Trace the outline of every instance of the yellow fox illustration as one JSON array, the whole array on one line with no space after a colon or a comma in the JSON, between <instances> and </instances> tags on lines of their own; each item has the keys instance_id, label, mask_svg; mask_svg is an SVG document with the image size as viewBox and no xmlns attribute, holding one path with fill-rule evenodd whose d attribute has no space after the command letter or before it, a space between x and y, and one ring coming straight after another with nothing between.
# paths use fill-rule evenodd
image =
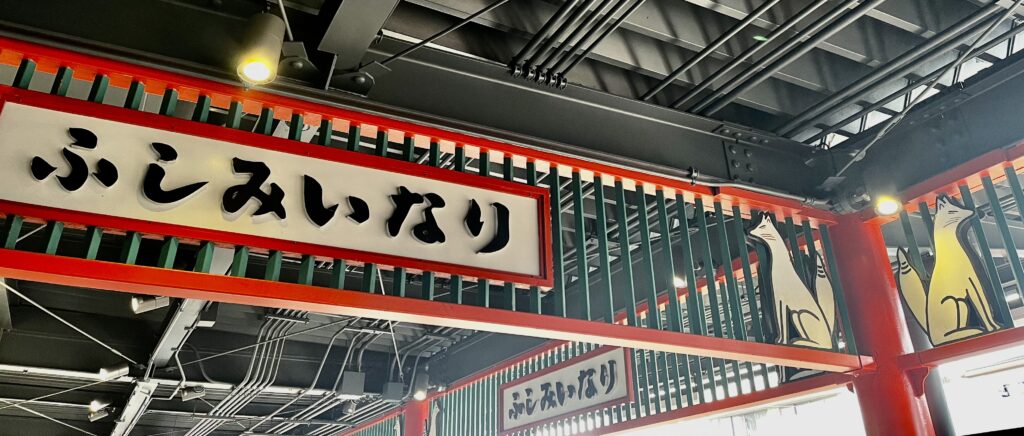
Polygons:
<instances>
[{"instance_id":1,"label":"yellow fox illustration","mask_svg":"<svg viewBox=\"0 0 1024 436\"><path fill-rule=\"evenodd\" d=\"M817 268L812 283L806 283L797 271L784 241L769 215L763 214L759 223L750 231L750 235L762 242L768 249L769 274L761 279L763 283L770 283L770 287L762 285L762 289L770 289L773 303L772 308L774 312L774 328L776 332L776 343L802 346L825 349L832 349L836 322L835 299L830 279L825 271L825 265L820 255L817 259ZM798 336L790 338L790 324ZM816 294L812 294L809 284L814 284Z\"/></svg>"},{"instance_id":2,"label":"yellow fox illustration","mask_svg":"<svg viewBox=\"0 0 1024 436\"><path fill-rule=\"evenodd\" d=\"M916 320L927 333L933 346L999 329L1000 325L996 321L987 295L984 288L979 258L968 242L967 235L975 212L966 208L949 197L944 195L937 198L937 208L934 219L935 263L932 275L926 287L919 273L909 261L907 251L901 247L897 251L898 270L897 275L898 288ZM981 325L975 326L969 325L969 316L973 312Z\"/></svg>"}]
</instances>

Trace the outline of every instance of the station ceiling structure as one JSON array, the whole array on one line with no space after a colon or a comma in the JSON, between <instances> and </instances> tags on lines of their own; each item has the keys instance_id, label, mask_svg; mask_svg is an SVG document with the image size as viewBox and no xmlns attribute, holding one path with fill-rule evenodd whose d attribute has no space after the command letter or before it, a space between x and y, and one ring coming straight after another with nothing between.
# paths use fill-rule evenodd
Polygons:
<instances>
[{"instance_id":1,"label":"station ceiling structure","mask_svg":"<svg viewBox=\"0 0 1024 436\"><path fill-rule=\"evenodd\" d=\"M595 162L605 162L716 188L738 187L791 200L807 207L846 212L864 207L873 194L902 190L970 158L1005 146L1024 136L1024 124L1010 120L1024 90L1010 86L1024 71L1017 34L1024 30L1012 0L283 0L112 0L100 3L69 0L0 0L0 35L236 85L234 58L250 17L267 9L287 17L288 30L279 79L261 90L274 94L441 128ZM401 404L386 392L387 384L426 361L436 390L542 345L545 339L381 319L180 299L138 315L124 294L24 280L6 280L18 294L0 293L0 372L0 422L22 434L75 433L49 418L98 434L137 435L332 434L374 420ZM127 354L153 375L144 393L127 378L102 382L95 370L122 361L95 341ZM89 402L96 399L124 405L111 419L88 422ZM366 390L347 393L336 384L346 370L364 374ZM28 244L45 244L42 225L23 236ZM155 258L162 248L152 240L141 245L141 256ZM180 401L183 388L205 391L198 400ZM4 85L16 80L16 67L0 68ZM299 275L300 263L284 261L283 275ZM380 275L379 292L395 287L393 276ZM95 335L94 342L69 329L61 319ZM992 249L1007 251L994 230L988 232ZM100 252L113 259L121 247L108 243ZM317 264L317 275L327 277L335 265ZM900 229L886 228L886 240L901 240ZM1011 187L998 185L998 199L1012 196ZM20 407L20 400L41 397L30 410ZM364 280L363 271L353 268L349 280ZM926 232L918 231L916 244L927 244ZM585 210L592 230L595 206ZM945 158L920 158L941 149ZM252 131L256 116L241 120ZM40 306L57 316L40 316ZM705 260L716 266L710 248ZM108 98L126 97L113 89Z\"/></svg>"}]
</instances>

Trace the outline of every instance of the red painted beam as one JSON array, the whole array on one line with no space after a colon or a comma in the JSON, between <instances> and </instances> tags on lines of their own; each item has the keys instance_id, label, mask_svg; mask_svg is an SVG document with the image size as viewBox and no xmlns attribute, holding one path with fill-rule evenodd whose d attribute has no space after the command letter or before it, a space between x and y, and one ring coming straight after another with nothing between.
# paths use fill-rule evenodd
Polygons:
<instances>
[{"instance_id":1,"label":"red painted beam","mask_svg":"<svg viewBox=\"0 0 1024 436\"><path fill-rule=\"evenodd\" d=\"M594 434L604 435L617 434L627 434L641 429L665 425L676 422L704 418L714 415L721 415L737 412L741 410L759 407L769 404L829 390L850 383L853 377L846 374L828 374L783 384L773 388L702 404L685 407L662 413L622 422L595 430Z\"/></svg>"},{"instance_id":2,"label":"red painted beam","mask_svg":"<svg viewBox=\"0 0 1024 436\"><path fill-rule=\"evenodd\" d=\"M826 351L751 342L541 315L311 286L80 259L2 249L0 253L0 276L66 285L125 292L209 300L230 303L309 311L349 316L357 316L440 326L652 350L839 372L855 371L870 363L870 358Z\"/></svg>"},{"instance_id":3,"label":"red painted beam","mask_svg":"<svg viewBox=\"0 0 1024 436\"><path fill-rule=\"evenodd\" d=\"M903 355L899 357L900 365L907 369L923 367L933 367L944 363L1024 344L1024 327L1016 327L987 334L936 347L922 351Z\"/></svg>"}]
</instances>

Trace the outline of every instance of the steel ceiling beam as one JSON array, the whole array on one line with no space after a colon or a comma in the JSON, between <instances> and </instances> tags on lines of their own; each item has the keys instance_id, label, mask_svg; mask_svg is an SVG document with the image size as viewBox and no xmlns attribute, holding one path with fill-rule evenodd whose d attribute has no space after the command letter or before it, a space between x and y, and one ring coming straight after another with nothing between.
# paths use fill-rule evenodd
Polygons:
<instances>
[{"instance_id":1,"label":"steel ceiling beam","mask_svg":"<svg viewBox=\"0 0 1024 436\"><path fill-rule=\"evenodd\" d=\"M337 55L335 69L345 71L353 70L359 67L369 46L378 35L385 22L398 4L400 0L328 0L321 6L320 16L325 26L323 36L317 46L318 50Z\"/></svg>"},{"instance_id":2,"label":"steel ceiling beam","mask_svg":"<svg viewBox=\"0 0 1024 436\"><path fill-rule=\"evenodd\" d=\"M929 37L976 9L963 0L900 0L888 2L869 12L868 16L889 25L917 35ZM748 2L741 0L684 0L688 2L739 19L748 14L751 8ZM779 21L766 20L755 21L755 25L771 30ZM796 0L791 2L794 10L804 7L811 0ZM826 45L837 41L831 41L821 47L826 50L833 51ZM977 4L977 0L969 0Z\"/></svg>"},{"instance_id":3,"label":"steel ceiling beam","mask_svg":"<svg viewBox=\"0 0 1024 436\"><path fill-rule=\"evenodd\" d=\"M592 57L619 66L646 74L659 80L713 43L715 36L724 33L735 24L735 20L679 1L649 0L621 24L621 30L610 35L596 49ZM870 71L869 66L819 50L807 59L799 60L779 73L776 79L816 91L834 90ZM555 11L555 6L539 0L527 0L509 5L507 9L484 15L478 20L481 24L516 34L533 35ZM740 32L726 44L713 51L690 75L679 80L678 84L689 84L708 76L732 58L758 42L753 38L765 32L748 28ZM484 1L478 0L410 0L411 3L461 17L470 13ZM841 49L845 53L859 53L855 57L868 64L878 64L885 60L869 53L878 53L880 45L876 43L871 51L848 47ZM898 35L889 35L885 50L909 49L917 40L907 40L905 33L902 38ZM393 28L396 23L389 23L388 28L405 33L414 33ZM645 57L638 57L641 51L653 53ZM832 69L821 65L835 65Z\"/></svg>"},{"instance_id":4,"label":"steel ceiling beam","mask_svg":"<svg viewBox=\"0 0 1024 436\"><path fill-rule=\"evenodd\" d=\"M837 199L845 199L845 194L864 185L870 193L885 192L902 192L928 180L947 175L951 169L966 162L994 155L998 159L987 166L1001 163L1004 149L1019 143L1024 136L1024 128L1017 118L1019 102L1024 100L1024 89L1019 84L1024 75L1024 53L1018 52L1002 63L966 81L963 86L949 89L921 104L885 136L880 139L862 161L852 167L844 183L837 190ZM863 146L871 137L875 130L871 129L843 143L833 151L838 164L844 164L853 151ZM953 173L951 181L957 181L957 176ZM935 156L923 160L921 156Z\"/></svg>"}]
</instances>

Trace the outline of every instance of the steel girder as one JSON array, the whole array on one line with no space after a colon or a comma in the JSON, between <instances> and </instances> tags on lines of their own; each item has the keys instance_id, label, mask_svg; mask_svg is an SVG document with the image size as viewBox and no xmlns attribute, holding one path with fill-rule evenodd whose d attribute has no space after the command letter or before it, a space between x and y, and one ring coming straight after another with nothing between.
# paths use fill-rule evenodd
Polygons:
<instances>
[{"instance_id":1,"label":"steel girder","mask_svg":"<svg viewBox=\"0 0 1024 436\"><path fill-rule=\"evenodd\" d=\"M962 87L950 88L914 110L896 127L873 146L863 161L853 166L839 192L843 200L846 194L864 186L869 193L899 192L958 166L988 152L1017 144L1024 136L1024 126L1020 123L1017 108L1024 97L1024 53L1018 53L1007 59L1002 66L995 67L968 80ZM845 142L834 151L836 163L841 166L872 137L877 127L855 140Z\"/></svg>"}]
</instances>

